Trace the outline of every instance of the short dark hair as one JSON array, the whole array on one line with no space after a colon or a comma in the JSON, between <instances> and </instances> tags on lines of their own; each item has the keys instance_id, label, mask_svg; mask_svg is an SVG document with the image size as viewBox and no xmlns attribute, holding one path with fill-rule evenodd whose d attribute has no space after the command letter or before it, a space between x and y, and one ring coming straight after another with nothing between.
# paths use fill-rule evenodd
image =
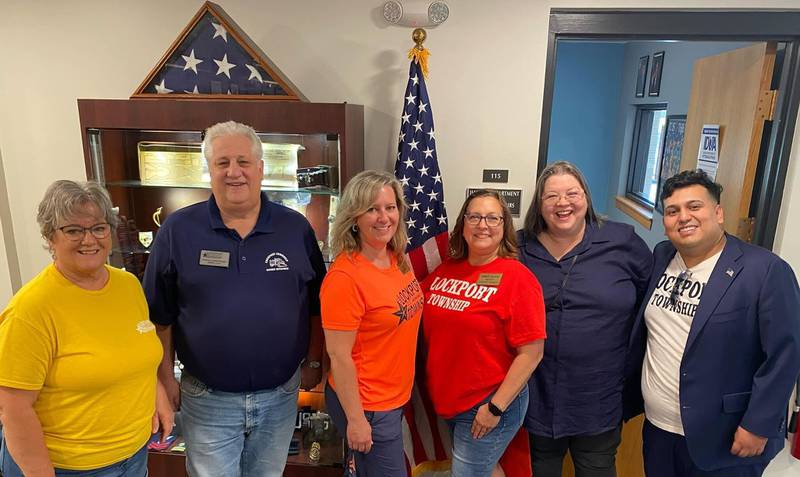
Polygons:
<instances>
[{"instance_id":1,"label":"short dark hair","mask_svg":"<svg viewBox=\"0 0 800 477\"><path fill-rule=\"evenodd\" d=\"M714 199L716 203L720 203L721 194L723 189L722 185L713 181L702 169L695 170L687 170L680 172L666 180L664 184L660 199L663 206L663 201L671 196L676 190L695 185L699 185L705 188Z\"/></svg>"},{"instance_id":2,"label":"short dark hair","mask_svg":"<svg viewBox=\"0 0 800 477\"><path fill-rule=\"evenodd\" d=\"M518 252L512 214L506 202L503 198L496 190L484 189L480 189L469 195L462 207L457 218L456 224L449 237L449 257L456 260L467 258L469 252L467 243L463 236L465 217L464 217L471 202L476 198L487 197L493 198L498 201L501 206L503 214L503 223L502 225L504 233L503 238L500 243L497 255L502 258L517 258Z\"/></svg>"}]
</instances>

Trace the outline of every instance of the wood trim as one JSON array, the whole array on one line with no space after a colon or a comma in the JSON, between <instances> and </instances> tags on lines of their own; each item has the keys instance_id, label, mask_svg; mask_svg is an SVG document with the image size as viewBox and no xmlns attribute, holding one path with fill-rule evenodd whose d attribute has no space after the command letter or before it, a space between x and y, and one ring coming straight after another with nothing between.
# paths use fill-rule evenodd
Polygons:
<instances>
[{"instance_id":1,"label":"wood trim","mask_svg":"<svg viewBox=\"0 0 800 477\"><path fill-rule=\"evenodd\" d=\"M624 196L616 196L615 199L616 208L632 218L642 226L649 230L652 228L653 214L652 208L648 208Z\"/></svg>"}]
</instances>

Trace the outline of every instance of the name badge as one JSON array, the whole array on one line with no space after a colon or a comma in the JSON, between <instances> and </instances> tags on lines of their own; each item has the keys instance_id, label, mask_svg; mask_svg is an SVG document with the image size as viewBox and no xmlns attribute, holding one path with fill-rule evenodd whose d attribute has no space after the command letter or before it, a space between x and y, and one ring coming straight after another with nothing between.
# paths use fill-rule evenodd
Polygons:
<instances>
[{"instance_id":1,"label":"name badge","mask_svg":"<svg viewBox=\"0 0 800 477\"><path fill-rule=\"evenodd\" d=\"M502 277L503 273L480 273L478 279L476 282L477 285L490 286L497 286L500 284Z\"/></svg>"},{"instance_id":2,"label":"name badge","mask_svg":"<svg viewBox=\"0 0 800 477\"><path fill-rule=\"evenodd\" d=\"M200 265L227 268L229 267L230 253L228 252L221 251L201 250L199 262Z\"/></svg>"}]
</instances>

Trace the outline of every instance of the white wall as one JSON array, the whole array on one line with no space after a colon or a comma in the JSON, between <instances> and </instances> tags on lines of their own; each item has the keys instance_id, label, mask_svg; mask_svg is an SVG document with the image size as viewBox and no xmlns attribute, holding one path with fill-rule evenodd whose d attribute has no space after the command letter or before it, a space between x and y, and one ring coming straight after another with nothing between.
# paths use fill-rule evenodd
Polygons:
<instances>
[{"instance_id":1,"label":"white wall","mask_svg":"<svg viewBox=\"0 0 800 477\"><path fill-rule=\"evenodd\" d=\"M76 98L128 98L201 5L201 0L102 0L48 1L2 0L0 56L0 139L13 231L22 282L29 280L50 260L38 237L34 210L44 190L56 178L84 178ZM518 0L491 3L484 0L450 0L451 16L445 25L429 30L427 45L432 53L429 87L436 124L438 152L451 214L460 206L465 188L479 184L482 167L510 168L510 186L528 187L533 183L537 158L550 7L631 8L800 8L797 0L687 0L650 2L623 0L544 1ZM216 0L313 102L354 102L365 106L367 167L389 169L392 165L408 65L405 53L412 44L409 29L388 26L378 19L381 0L310 0L291 2L263 0ZM800 271L800 246L794 238L800 234L800 193L792 193L800 184L799 151L794 150L776 249ZM0 300L6 296L8 271L0 272ZM0 238L0 257L9 238ZM800 131L794 147L800 147Z\"/></svg>"},{"instance_id":2,"label":"white wall","mask_svg":"<svg viewBox=\"0 0 800 477\"><path fill-rule=\"evenodd\" d=\"M22 281L28 280L50 260L40 244L34 216L35 207L46 186L57 178L83 178L84 171L75 98L126 98L132 93L200 6L199 0L125 2L121 1L31 2L22 0L4 0L0 25L5 41L0 42L0 107L0 140ZM800 7L797 1L680 1L651 3L626 1L541 1L509 0L496 6L480 0L451 2L451 17L445 25L429 30L427 45L431 51L431 75L428 82L437 129L438 153L451 212L461 204L465 188L480 184L480 170L488 166L510 168L510 187L529 187L533 182L537 160L549 11L550 7L785 7ZM391 169L408 62L405 53L412 43L408 29L385 25L379 18L380 0L308 0L301 2L232 0L219 3L313 102L354 102L365 105L367 167ZM800 181L796 167L786 189ZM799 231L800 225L791 225L781 230L786 234ZM797 218L800 204L788 204ZM800 270L800 252L796 252L794 265ZM781 253L791 253L785 243Z\"/></svg>"}]
</instances>

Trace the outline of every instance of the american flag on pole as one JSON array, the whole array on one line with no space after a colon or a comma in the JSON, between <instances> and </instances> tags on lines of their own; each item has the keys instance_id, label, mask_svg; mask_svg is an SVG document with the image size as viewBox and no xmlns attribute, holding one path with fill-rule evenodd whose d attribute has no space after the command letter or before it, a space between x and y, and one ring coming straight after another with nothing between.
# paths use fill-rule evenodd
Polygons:
<instances>
[{"instance_id":1,"label":"american flag on pole","mask_svg":"<svg viewBox=\"0 0 800 477\"><path fill-rule=\"evenodd\" d=\"M409 236L407 251L417 279L421 281L440 264L447 253L448 226L442 179L437 160L435 132L432 111L422 71L418 62L412 59L404 101L395 171L395 175L403 186L405 199L408 205L408 214L405 220ZM450 448L449 434L444 423L436 416L424 385L424 362L416 374L416 384L410 401L404 408L403 432L405 452L409 470L418 469L425 463L447 461Z\"/></svg>"}]
</instances>

